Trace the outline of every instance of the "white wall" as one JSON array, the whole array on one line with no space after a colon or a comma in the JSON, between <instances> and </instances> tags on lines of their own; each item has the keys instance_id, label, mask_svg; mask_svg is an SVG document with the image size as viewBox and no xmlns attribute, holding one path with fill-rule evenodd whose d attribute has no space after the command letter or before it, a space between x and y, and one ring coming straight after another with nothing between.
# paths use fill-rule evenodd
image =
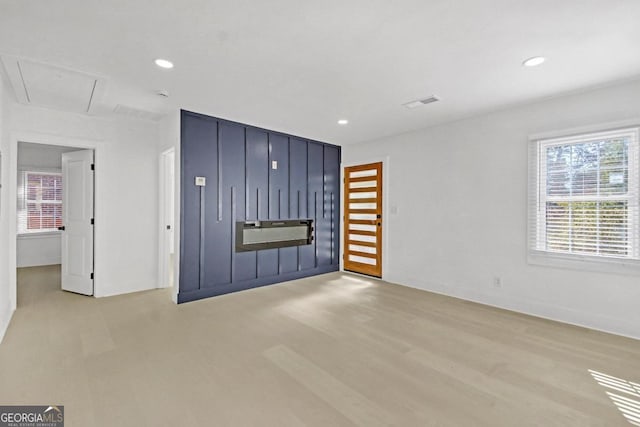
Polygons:
<instances>
[{"instance_id":1,"label":"white wall","mask_svg":"<svg viewBox=\"0 0 640 427\"><path fill-rule=\"evenodd\" d=\"M25 267L60 264L61 260L61 241L59 232L24 235L17 236L17 267ZM62 173L62 153L77 150L77 148L26 143L20 142L18 146L18 171L57 172ZM21 177L18 176L18 188L22 187ZM22 200L18 196L18 211Z\"/></svg>"},{"instance_id":2,"label":"white wall","mask_svg":"<svg viewBox=\"0 0 640 427\"><path fill-rule=\"evenodd\" d=\"M46 171L51 170L57 170L61 172L62 168L62 154L71 151L78 150L78 148L63 146L57 146L42 144L37 144L21 142L18 146L18 167L26 170L31 167L41 169Z\"/></svg>"},{"instance_id":3,"label":"white wall","mask_svg":"<svg viewBox=\"0 0 640 427\"><path fill-rule=\"evenodd\" d=\"M96 296L106 296L155 288L157 284L158 173L157 155L159 134L157 123L125 118L102 118L12 104L10 125L11 143L24 142L40 142L86 148L96 148L96 191L95 286ZM15 263L15 253L8 257ZM18 167L13 163L14 171Z\"/></svg>"},{"instance_id":4,"label":"white wall","mask_svg":"<svg viewBox=\"0 0 640 427\"><path fill-rule=\"evenodd\" d=\"M60 234L55 233L36 235L24 235L18 236L16 244L16 260L18 268L61 264L61 239Z\"/></svg>"},{"instance_id":5,"label":"white wall","mask_svg":"<svg viewBox=\"0 0 640 427\"><path fill-rule=\"evenodd\" d=\"M2 186L0 189L0 340L1 342L13 312L12 304L11 275L9 269L9 255L10 249L8 212L9 200L9 192L7 186L9 174L9 169L8 164L10 156L9 149L9 141L7 127L9 110L8 105L9 101L8 97L7 88L3 78L4 76L0 74L0 152L1 156L0 173L0 182Z\"/></svg>"},{"instance_id":6,"label":"white wall","mask_svg":"<svg viewBox=\"0 0 640 427\"><path fill-rule=\"evenodd\" d=\"M343 164L348 165L389 157L384 172L387 176L385 224L387 231L384 279L402 284L624 335L640 338L640 278L636 275L606 274L531 265L527 264L526 230L527 210L527 142L530 134L611 122L640 117L640 80L589 92L556 98L389 138L343 147ZM493 287L493 279L497 276L502 278L502 288ZM409 113L428 115L430 106ZM391 215L394 206L398 214Z\"/></svg>"}]
</instances>

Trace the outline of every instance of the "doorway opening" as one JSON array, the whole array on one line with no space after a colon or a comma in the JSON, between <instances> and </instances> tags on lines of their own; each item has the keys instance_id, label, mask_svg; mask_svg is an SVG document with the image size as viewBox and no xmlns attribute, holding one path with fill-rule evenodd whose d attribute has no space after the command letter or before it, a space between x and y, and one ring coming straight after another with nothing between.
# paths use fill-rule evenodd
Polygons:
<instances>
[{"instance_id":1,"label":"doorway opening","mask_svg":"<svg viewBox=\"0 0 640 427\"><path fill-rule=\"evenodd\" d=\"M175 264L176 260L175 251L175 156L175 148L170 148L160 154L159 165L159 170L160 174L159 178L160 186L159 209L160 216L159 263L159 287L166 288L174 288L176 282L175 277Z\"/></svg>"},{"instance_id":2,"label":"doorway opening","mask_svg":"<svg viewBox=\"0 0 640 427\"><path fill-rule=\"evenodd\" d=\"M16 224L16 262L18 283L40 283L20 290L17 297L27 299L39 290L45 292L59 289L85 295L94 295L94 163L94 150L62 145L53 145L17 141Z\"/></svg>"}]
</instances>

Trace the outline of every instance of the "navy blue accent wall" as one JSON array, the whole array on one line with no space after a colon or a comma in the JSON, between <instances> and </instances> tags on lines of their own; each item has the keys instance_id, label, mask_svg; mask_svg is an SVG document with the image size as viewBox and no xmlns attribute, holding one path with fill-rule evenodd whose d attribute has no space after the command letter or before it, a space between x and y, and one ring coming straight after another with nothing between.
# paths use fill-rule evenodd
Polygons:
<instances>
[{"instance_id":1,"label":"navy blue accent wall","mask_svg":"<svg viewBox=\"0 0 640 427\"><path fill-rule=\"evenodd\" d=\"M182 110L181 116L181 210L179 303L338 270L340 253L340 147ZM235 221L291 219L314 219L314 242L309 245L235 253ZM195 185L195 177L206 177L206 186L200 187ZM272 161L277 161L277 169L272 168Z\"/></svg>"}]
</instances>

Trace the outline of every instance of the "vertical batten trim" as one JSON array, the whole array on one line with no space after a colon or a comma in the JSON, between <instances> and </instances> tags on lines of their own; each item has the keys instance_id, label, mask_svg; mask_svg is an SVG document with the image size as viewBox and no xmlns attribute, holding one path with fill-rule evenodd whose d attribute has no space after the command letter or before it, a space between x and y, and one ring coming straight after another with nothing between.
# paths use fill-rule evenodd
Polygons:
<instances>
[{"instance_id":1,"label":"vertical batten trim","mask_svg":"<svg viewBox=\"0 0 640 427\"><path fill-rule=\"evenodd\" d=\"M306 214L307 218L310 217L309 212L309 194L310 190L309 181L309 142L305 140L306 146L306 178L305 183L306 189L305 193L306 199L305 204L306 202ZM315 223L314 226L315 228Z\"/></svg>"},{"instance_id":2,"label":"vertical batten trim","mask_svg":"<svg viewBox=\"0 0 640 427\"><path fill-rule=\"evenodd\" d=\"M249 210L250 206L249 199L249 183L248 179L247 156L247 128L245 127L243 128L244 136L244 171L245 185L244 183L245 191L244 190L245 198L245 213L244 217L245 221L249 219Z\"/></svg>"},{"instance_id":3,"label":"vertical batten trim","mask_svg":"<svg viewBox=\"0 0 640 427\"><path fill-rule=\"evenodd\" d=\"M280 257L281 253L281 249L279 247L277 250L277 267L278 265L277 274L280 275L281 273L281 269L282 271Z\"/></svg>"},{"instance_id":4,"label":"vertical batten trim","mask_svg":"<svg viewBox=\"0 0 640 427\"><path fill-rule=\"evenodd\" d=\"M266 163L267 171L267 214L265 219L271 219L271 196L272 192L271 183L271 150L272 148L270 138L270 133L267 132L267 165ZM260 215L258 211L258 218Z\"/></svg>"},{"instance_id":5,"label":"vertical batten trim","mask_svg":"<svg viewBox=\"0 0 640 427\"><path fill-rule=\"evenodd\" d=\"M314 259L314 267L317 268L318 266L318 245L317 241L318 239L317 208L317 191L314 191L314 240L313 238L314 246L314 250L315 254Z\"/></svg>"},{"instance_id":6,"label":"vertical batten trim","mask_svg":"<svg viewBox=\"0 0 640 427\"><path fill-rule=\"evenodd\" d=\"M230 217L231 225L231 255L230 278L230 283L233 283L235 275L235 255L236 221L236 208L237 210L236 202L235 187L231 185L231 219Z\"/></svg>"},{"instance_id":7,"label":"vertical batten trim","mask_svg":"<svg viewBox=\"0 0 640 427\"><path fill-rule=\"evenodd\" d=\"M288 204L287 210L288 214L288 218L291 219L291 139L287 136L287 173L288 171L287 178L287 192L288 196L287 200Z\"/></svg>"},{"instance_id":8,"label":"vertical batten trim","mask_svg":"<svg viewBox=\"0 0 640 427\"><path fill-rule=\"evenodd\" d=\"M325 154L326 148L323 144L322 149L322 203L323 214L322 216L324 220L326 217L326 181L325 158Z\"/></svg>"},{"instance_id":9,"label":"vertical batten trim","mask_svg":"<svg viewBox=\"0 0 640 427\"><path fill-rule=\"evenodd\" d=\"M205 215L206 211L205 200L205 186L200 186L200 231L199 254L199 289L203 288L205 277L205 234Z\"/></svg>"},{"instance_id":10,"label":"vertical batten trim","mask_svg":"<svg viewBox=\"0 0 640 427\"><path fill-rule=\"evenodd\" d=\"M255 218L258 222L260 219L260 188L258 187L256 187L256 218Z\"/></svg>"},{"instance_id":11,"label":"vertical batten trim","mask_svg":"<svg viewBox=\"0 0 640 427\"><path fill-rule=\"evenodd\" d=\"M334 195L333 190L330 194L330 207L331 211L330 216L330 257L330 264L334 264L334 242L335 238L334 219Z\"/></svg>"},{"instance_id":12,"label":"vertical batten trim","mask_svg":"<svg viewBox=\"0 0 640 427\"><path fill-rule=\"evenodd\" d=\"M297 218L300 218L300 190L297 190ZM300 246L298 246L297 248L296 246L297 252L297 270L299 271L301 270L300 253ZM315 223L314 226L315 228Z\"/></svg>"},{"instance_id":13,"label":"vertical batten trim","mask_svg":"<svg viewBox=\"0 0 640 427\"><path fill-rule=\"evenodd\" d=\"M259 221L260 211L260 188L256 186L256 220ZM257 279L259 276L259 251L255 251L255 278Z\"/></svg>"},{"instance_id":14,"label":"vertical batten trim","mask_svg":"<svg viewBox=\"0 0 640 427\"><path fill-rule=\"evenodd\" d=\"M222 221L222 212L223 208L222 203L222 167L221 158L220 127L220 123L216 121L216 126L217 138L216 142L217 162L217 205L218 221Z\"/></svg>"}]
</instances>

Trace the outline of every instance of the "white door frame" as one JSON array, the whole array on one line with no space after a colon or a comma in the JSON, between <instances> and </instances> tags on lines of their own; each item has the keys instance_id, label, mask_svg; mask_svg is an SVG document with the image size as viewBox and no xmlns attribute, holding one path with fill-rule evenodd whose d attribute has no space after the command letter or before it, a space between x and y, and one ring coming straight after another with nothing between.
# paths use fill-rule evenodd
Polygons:
<instances>
[{"instance_id":1,"label":"white door frame","mask_svg":"<svg viewBox=\"0 0 640 427\"><path fill-rule=\"evenodd\" d=\"M352 161L340 164L340 184L342 187L340 204L341 214L340 218L341 222L341 229L340 244L341 254L344 254L344 244L345 222L343 217L344 209L344 169L348 167L381 162L383 179L382 182L382 215L383 220L382 245L382 276L379 280L386 280L389 275L389 253L388 248L389 240L388 236L389 232L389 194L390 168L390 161L389 156L374 156L367 157L357 161ZM345 272L343 258L340 256L340 271ZM378 279L374 277L366 276L371 279Z\"/></svg>"},{"instance_id":2,"label":"white door frame","mask_svg":"<svg viewBox=\"0 0 640 427\"><path fill-rule=\"evenodd\" d=\"M8 237L10 242L8 263L10 296L10 307L13 312L17 306L17 283L16 279L17 259L17 231L16 227L17 221L17 185L18 163L18 143L22 142L47 145L64 146L82 149L94 149L94 162L96 166L96 171L94 179L94 218L96 218L96 225L94 229L94 296L99 295L99 269L97 245L97 229L99 225L100 207L98 195L100 191L99 182L100 169L98 165L99 154L103 146L103 142L98 140L82 139L32 132L11 132L8 158L9 174L7 186L8 192L8 207L9 233Z\"/></svg>"},{"instance_id":3,"label":"white door frame","mask_svg":"<svg viewBox=\"0 0 640 427\"><path fill-rule=\"evenodd\" d=\"M174 157L174 180L173 178L174 193L175 195L175 148L170 148L161 152L159 156L159 178L158 180L160 189L159 196L159 204L158 208L159 216L159 254L158 265L159 269L158 273L159 275L158 288L165 288L170 286L166 279L168 275L167 260L169 257L169 243L166 231L166 227L168 220L166 213L166 205L168 201L168 197L170 193L167 184L167 176L169 172L167 161L169 155L172 154ZM176 218L174 213L174 220L172 225L174 236L174 254L176 254L175 248L176 232ZM174 285L177 283L174 274ZM175 196L174 198L174 211L175 213Z\"/></svg>"}]
</instances>

